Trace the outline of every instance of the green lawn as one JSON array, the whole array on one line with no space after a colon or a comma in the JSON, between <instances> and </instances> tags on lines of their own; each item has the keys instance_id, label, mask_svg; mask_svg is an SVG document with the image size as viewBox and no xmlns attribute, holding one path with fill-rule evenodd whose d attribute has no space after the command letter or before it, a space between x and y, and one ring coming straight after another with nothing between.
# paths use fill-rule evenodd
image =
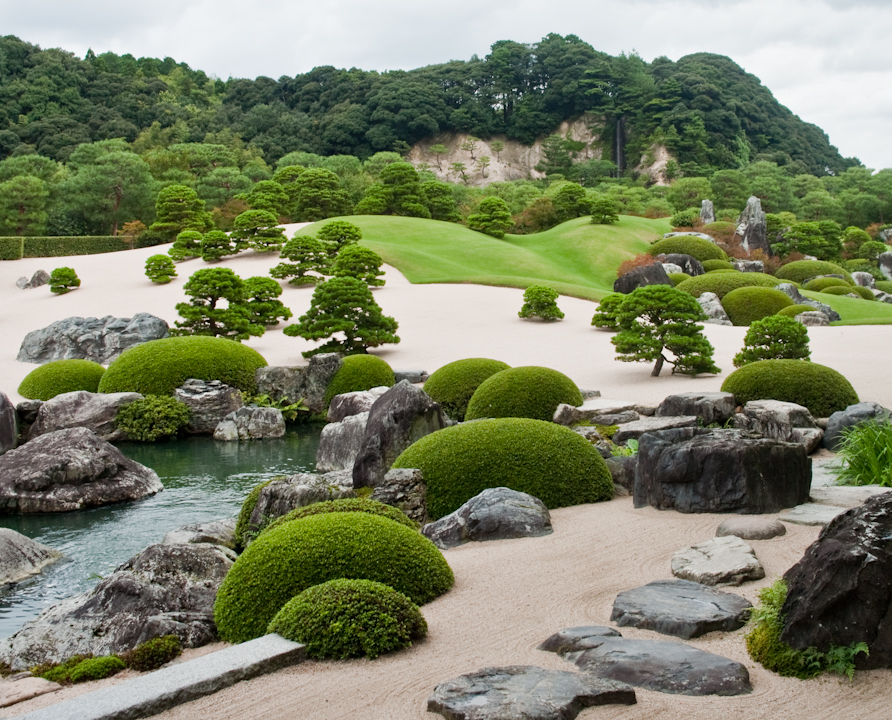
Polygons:
<instances>
[{"instance_id":1,"label":"green lawn","mask_svg":"<svg viewBox=\"0 0 892 720\"><path fill-rule=\"evenodd\" d=\"M834 310L839 313L842 319L831 324L836 325L869 325L892 324L892 304L876 301L872 301L803 290L801 294L830 306Z\"/></svg>"}]
</instances>

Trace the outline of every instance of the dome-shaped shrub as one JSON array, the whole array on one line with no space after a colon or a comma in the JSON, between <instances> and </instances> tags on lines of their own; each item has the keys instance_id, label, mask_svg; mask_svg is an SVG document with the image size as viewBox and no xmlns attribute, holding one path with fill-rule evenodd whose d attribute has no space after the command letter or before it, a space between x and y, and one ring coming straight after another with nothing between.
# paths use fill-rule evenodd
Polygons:
<instances>
[{"instance_id":1,"label":"dome-shaped shrub","mask_svg":"<svg viewBox=\"0 0 892 720\"><path fill-rule=\"evenodd\" d=\"M733 268L728 269L726 268L720 268L718 269L709 270L706 274L727 273L732 273L741 272Z\"/></svg>"},{"instance_id":2,"label":"dome-shaped shrub","mask_svg":"<svg viewBox=\"0 0 892 720\"><path fill-rule=\"evenodd\" d=\"M686 280L691 278L692 276L685 273L668 273L668 276L673 285L674 286L678 286L682 282Z\"/></svg>"},{"instance_id":3,"label":"dome-shaped shrub","mask_svg":"<svg viewBox=\"0 0 892 720\"><path fill-rule=\"evenodd\" d=\"M366 579L388 584L420 606L445 592L455 583L453 574L438 548L419 532L386 518L359 512L319 514L284 524L258 537L239 557L222 582L215 601L214 618L221 638L231 642L243 642L264 634L271 620L290 599L308 588L331 580L343 578Z\"/></svg>"},{"instance_id":4,"label":"dome-shaped shrub","mask_svg":"<svg viewBox=\"0 0 892 720\"><path fill-rule=\"evenodd\" d=\"M776 314L789 317L794 317L804 312L812 312L818 310L812 306L801 304L792 304L794 305L787 306L778 311Z\"/></svg>"},{"instance_id":5,"label":"dome-shaped shrub","mask_svg":"<svg viewBox=\"0 0 892 720\"><path fill-rule=\"evenodd\" d=\"M848 288L853 287L843 279L834 277L822 276L809 281L803 287L803 289L811 291L820 292L830 287L843 287Z\"/></svg>"},{"instance_id":6,"label":"dome-shaped shrub","mask_svg":"<svg viewBox=\"0 0 892 720\"><path fill-rule=\"evenodd\" d=\"M728 293L738 288L745 287L774 287L783 282L772 276L761 273L728 272L723 270L722 272L714 272L692 278L678 285L678 289L698 297L704 292L713 292L721 299Z\"/></svg>"},{"instance_id":7,"label":"dome-shaped shrub","mask_svg":"<svg viewBox=\"0 0 892 720\"><path fill-rule=\"evenodd\" d=\"M782 280L803 283L818 276L827 275L841 275L850 284L854 284L852 277L844 268L832 262L813 260L799 260L784 265L776 272L776 276Z\"/></svg>"},{"instance_id":8,"label":"dome-shaped shrub","mask_svg":"<svg viewBox=\"0 0 892 720\"><path fill-rule=\"evenodd\" d=\"M604 460L592 445L570 429L553 423L521 418L501 418L461 424L425 436L406 449L396 460L393 468L421 468L426 483L428 508L432 517L439 518L455 510L468 500L488 488L506 487L538 497L549 509L604 500L613 498L613 481Z\"/></svg>"},{"instance_id":9,"label":"dome-shaped shrub","mask_svg":"<svg viewBox=\"0 0 892 720\"><path fill-rule=\"evenodd\" d=\"M727 255L717 245L707 240L691 236L677 236L659 240L650 246L648 253L654 256L662 254L672 254L676 253L690 255L701 262L712 259L727 260Z\"/></svg>"},{"instance_id":10,"label":"dome-shaped shrub","mask_svg":"<svg viewBox=\"0 0 892 720\"><path fill-rule=\"evenodd\" d=\"M552 369L535 366L526 366L500 371L480 384L469 401L465 419L520 417L551 421L559 404L581 405L583 401L581 393L573 381L565 375Z\"/></svg>"},{"instance_id":11,"label":"dome-shaped shrub","mask_svg":"<svg viewBox=\"0 0 892 720\"><path fill-rule=\"evenodd\" d=\"M892 295L892 281L886 280L877 280L875 284L877 289Z\"/></svg>"},{"instance_id":12,"label":"dome-shaped shrub","mask_svg":"<svg viewBox=\"0 0 892 720\"><path fill-rule=\"evenodd\" d=\"M266 632L277 633L287 639L304 644L309 657L343 659L365 655L372 659L382 654L411 646L412 641L427 635L427 625L418 607L405 595L382 583L357 579L336 579L311 587L288 601L270 622Z\"/></svg>"},{"instance_id":13,"label":"dome-shaped shrub","mask_svg":"<svg viewBox=\"0 0 892 720\"><path fill-rule=\"evenodd\" d=\"M334 396L350 392L363 391L380 386L393 387L395 380L393 371L387 362L373 355L360 354L346 356L340 368L330 382L325 394L324 403L326 408Z\"/></svg>"},{"instance_id":14,"label":"dome-shaped shrub","mask_svg":"<svg viewBox=\"0 0 892 720\"><path fill-rule=\"evenodd\" d=\"M18 388L18 394L29 399L46 401L60 394L77 391L97 392L101 379L106 371L101 365L91 361L79 359L67 359L49 362L34 369L22 381Z\"/></svg>"},{"instance_id":15,"label":"dome-shaped shrub","mask_svg":"<svg viewBox=\"0 0 892 720\"><path fill-rule=\"evenodd\" d=\"M775 314L780 310L793 304L792 300L784 293L773 288L765 287L741 287L726 294L722 301L722 305L734 325L739 326L749 326L752 322Z\"/></svg>"},{"instance_id":16,"label":"dome-shaped shrub","mask_svg":"<svg viewBox=\"0 0 892 720\"><path fill-rule=\"evenodd\" d=\"M506 363L496 360L481 358L471 358L454 361L440 368L432 374L424 384L424 390L435 402L439 403L450 418L459 422L464 421L469 400L481 383L493 375L510 367Z\"/></svg>"},{"instance_id":17,"label":"dome-shaped shrub","mask_svg":"<svg viewBox=\"0 0 892 720\"><path fill-rule=\"evenodd\" d=\"M796 403L805 406L816 417L827 417L834 412L843 410L849 405L858 403L859 399L851 385L840 373L828 367L803 360L762 360L745 365L729 375L721 386L721 390L732 393L740 405L753 400L770 399Z\"/></svg>"},{"instance_id":18,"label":"dome-shaped shrub","mask_svg":"<svg viewBox=\"0 0 892 720\"><path fill-rule=\"evenodd\" d=\"M701 262L705 272L709 272L717 270L737 270L730 261L715 259L711 259Z\"/></svg>"},{"instance_id":19,"label":"dome-shaped shrub","mask_svg":"<svg viewBox=\"0 0 892 720\"><path fill-rule=\"evenodd\" d=\"M398 508L367 498L343 498L335 500L319 502L297 508L282 516L276 518L261 531L261 535L287 522L315 515L339 512L360 512L385 517L413 529L418 529L418 524Z\"/></svg>"},{"instance_id":20,"label":"dome-shaped shrub","mask_svg":"<svg viewBox=\"0 0 892 720\"><path fill-rule=\"evenodd\" d=\"M170 395L188 379L216 380L253 394L256 390L255 373L258 368L266 366L268 362L256 351L233 340L203 336L182 336L149 341L130 348L110 364L99 385L99 391L104 393L125 392L137 392L147 395Z\"/></svg>"},{"instance_id":21,"label":"dome-shaped shrub","mask_svg":"<svg viewBox=\"0 0 892 720\"><path fill-rule=\"evenodd\" d=\"M823 294L827 294L839 296L855 295L867 300L874 300L876 299L870 289L854 285L847 286L830 286L821 291Z\"/></svg>"}]
</instances>

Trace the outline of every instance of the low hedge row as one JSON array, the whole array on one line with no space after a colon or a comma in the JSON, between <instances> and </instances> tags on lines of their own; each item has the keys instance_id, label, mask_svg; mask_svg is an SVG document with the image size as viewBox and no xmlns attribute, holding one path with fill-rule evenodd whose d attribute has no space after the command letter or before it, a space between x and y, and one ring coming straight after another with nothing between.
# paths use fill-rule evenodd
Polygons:
<instances>
[{"instance_id":1,"label":"low hedge row","mask_svg":"<svg viewBox=\"0 0 892 720\"><path fill-rule=\"evenodd\" d=\"M0 260L15 260L23 258L55 257L98 254L121 251L130 249L129 240L122 236L34 236L32 237L0 237ZM158 244L155 238L146 236L145 240L136 239L134 247L146 247Z\"/></svg>"}]
</instances>

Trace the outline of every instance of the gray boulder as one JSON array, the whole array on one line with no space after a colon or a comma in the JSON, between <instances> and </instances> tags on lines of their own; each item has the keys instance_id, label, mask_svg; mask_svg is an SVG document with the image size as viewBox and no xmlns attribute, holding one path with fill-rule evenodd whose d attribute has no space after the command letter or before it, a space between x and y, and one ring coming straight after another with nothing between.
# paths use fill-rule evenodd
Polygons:
<instances>
[{"instance_id":1,"label":"gray boulder","mask_svg":"<svg viewBox=\"0 0 892 720\"><path fill-rule=\"evenodd\" d=\"M43 270L39 269L33 273L30 279L23 277L19 278L16 283L17 287L21 289L31 289L45 285L49 282L50 274Z\"/></svg>"},{"instance_id":2,"label":"gray boulder","mask_svg":"<svg viewBox=\"0 0 892 720\"><path fill-rule=\"evenodd\" d=\"M878 232L877 236L877 240L884 243L888 243L892 238L892 228L887 228Z\"/></svg>"},{"instance_id":3,"label":"gray boulder","mask_svg":"<svg viewBox=\"0 0 892 720\"><path fill-rule=\"evenodd\" d=\"M615 486L618 486L630 493L634 490L634 481L638 458L635 456L612 456L605 458L605 462L610 472Z\"/></svg>"},{"instance_id":4,"label":"gray boulder","mask_svg":"<svg viewBox=\"0 0 892 720\"><path fill-rule=\"evenodd\" d=\"M667 396L658 407L656 411L656 417L696 416L705 425L716 423L723 424L734 415L736 407L736 401L733 394L725 392L689 392Z\"/></svg>"},{"instance_id":5,"label":"gray boulder","mask_svg":"<svg viewBox=\"0 0 892 720\"><path fill-rule=\"evenodd\" d=\"M93 318L72 317L55 322L44 328L28 333L22 343L17 357L19 361L39 364L62 359L85 359L102 364L109 364L125 350L143 342L168 337L168 324L163 320L147 313L140 313L130 318L117 318L109 315L99 319Z\"/></svg>"},{"instance_id":6,"label":"gray boulder","mask_svg":"<svg viewBox=\"0 0 892 720\"><path fill-rule=\"evenodd\" d=\"M216 380L208 381L197 379L189 379L174 391L176 399L189 407L190 416L186 431L192 434L213 434L220 422L228 415L243 407L241 391Z\"/></svg>"},{"instance_id":7,"label":"gray boulder","mask_svg":"<svg viewBox=\"0 0 892 720\"><path fill-rule=\"evenodd\" d=\"M735 269L740 272L753 272L764 273L765 269L765 265L763 261L743 260L735 259L731 261Z\"/></svg>"},{"instance_id":8,"label":"gray boulder","mask_svg":"<svg viewBox=\"0 0 892 720\"><path fill-rule=\"evenodd\" d=\"M285 515L295 509L318 502L355 497L350 470L323 474L305 473L298 473L290 477L272 481L261 490L250 519L250 524L256 527L262 527L267 519L272 519Z\"/></svg>"},{"instance_id":9,"label":"gray boulder","mask_svg":"<svg viewBox=\"0 0 892 720\"><path fill-rule=\"evenodd\" d=\"M368 390L346 393L334 396L330 402L326 418L329 423L337 423L351 416L369 412L375 401L389 389L386 385Z\"/></svg>"},{"instance_id":10,"label":"gray boulder","mask_svg":"<svg viewBox=\"0 0 892 720\"><path fill-rule=\"evenodd\" d=\"M789 296L795 304L807 305L824 314L831 321L837 321L841 319L840 315L829 306L816 300L808 298L801 294L796 286L790 283L781 283L776 288Z\"/></svg>"},{"instance_id":11,"label":"gray boulder","mask_svg":"<svg viewBox=\"0 0 892 720\"><path fill-rule=\"evenodd\" d=\"M405 380L412 384L417 384L426 382L430 374L422 370L394 370L394 375L395 383Z\"/></svg>"},{"instance_id":12,"label":"gray boulder","mask_svg":"<svg viewBox=\"0 0 892 720\"><path fill-rule=\"evenodd\" d=\"M443 550L473 541L484 541L526 537L536 537L552 533L552 529L549 511L539 499L525 493L501 487L487 489L470 499L454 512L424 526L421 532Z\"/></svg>"},{"instance_id":13,"label":"gray boulder","mask_svg":"<svg viewBox=\"0 0 892 720\"><path fill-rule=\"evenodd\" d=\"M806 502L811 482L811 463L803 445L764 438L749 438L738 431L686 428L644 434L640 439L634 494L635 507L653 506L659 509L673 509L683 512L734 512L748 514L772 513Z\"/></svg>"},{"instance_id":14,"label":"gray boulder","mask_svg":"<svg viewBox=\"0 0 892 720\"><path fill-rule=\"evenodd\" d=\"M40 405L36 419L27 432L27 437L31 439L60 430L79 427L89 429L104 441L115 442L128 439L127 434L115 426L115 421L118 411L125 405L144 398L140 393L93 393L86 391L76 391L59 395Z\"/></svg>"},{"instance_id":15,"label":"gray boulder","mask_svg":"<svg viewBox=\"0 0 892 720\"><path fill-rule=\"evenodd\" d=\"M786 523L810 526L826 526L836 517L846 511L847 507L818 503L808 502L796 506L784 512L779 519Z\"/></svg>"},{"instance_id":16,"label":"gray boulder","mask_svg":"<svg viewBox=\"0 0 892 720\"><path fill-rule=\"evenodd\" d=\"M16 409L5 393L0 392L0 455L16 447L18 435L16 413Z\"/></svg>"},{"instance_id":17,"label":"gray boulder","mask_svg":"<svg viewBox=\"0 0 892 720\"><path fill-rule=\"evenodd\" d=\"M745 540L763 540L786 535L786 528L784 524L775 519L752 516L735 516L724 520L718 527L716 533L717 537L735 536Z\"/></svg>"},{"instance_id":18,"label":"gray boulder","mask_svg":"<svg viewBox=\"0 0 892 720\"><path fill-rule=\"evenodd\" d=\"M816 311L804 311L794 316L794 319L798 322L809 327L825 327L830 325L830 319L823 312L815 310Z\"/></svg>"},{"instance_id":19,"label":"gray boulder","mask_svg":"<svg viewBox=\"0 0 892 720\"><path fill-rule=\"evenodd\" d=\"M614 292L625 294L629 294L637 288L652 285L673 285L661 263L655 261L655 263L637 268L623 275L616 280L613 287Z\"/></svg>"},{"instance_id":20,"label":"gray boulder","mask_svg":"<svg viewBox=\"0 0 892 720\"><path fill-rule=\"evenodd\" d=\"M701 207L700 218L704 225L706 225L715 222L715 209L712 201L708 199L704 199L701 203Z\"/></svg>"},{"instance_id":21,"label":"gray boulder","mask_svg":"<svg viewBox=\"0 0 892 720\"><path fill-rule=\"evenodd\" d=\"M567 404L559 404L553 417L553 422L567 426L574 425L580 422L589 422L602 425L620 424L635 421L640 417L635 403L614 400L598 397L593 397L584 400L583 404L579 406L574 406Z\"/></svg>"},{"instance_id":22,"label":"gray boulder","mask_svg":"<svg viewBox=\"0 0 892 720\"><path fill-rule=\"evenodd\" d=\"M60 662L76 654L108 655L122 653L149 639L175 633L184 647L197 647L216 640L216 629L213 618L213 605L217 589L237 557L232 551L217 545L203 544L152 545L119 567L89 592L69 598L47 609L10 638L0 641L0 659L18 670L45 661Z\"/></svg>"},{"instance_id":23,"label":"gray boulder","mask_svg":"<svg viewBox=\"0 0 892 720\"><path fill-rule=\"evenodd\" d=\"M679 578L710 586L735 585L765 577L765 571L751 547L741 538L734 536L725 536L716 538L676 552L671 559L671 567L673 575Z\"/></svg>"},{"instance_id":24,"label":"gray boulder","mask_svg":"<svg viewBox=\"0 0 892 720\"><path fill-rule=\"evenodd\" d=\"M705 323L728 326L732 326L733 324L729 317L716 293L708 292L704 292L696 299L707 318Z\"/></svg>"},{"instance_id":25,"label":"gray boulder","mask_svg":"<svg viewBox=\"0 0 892 720\"><path fill-rule=\"evenodd\" d=\"M258 393L268 395L275 400L287 399L292 403L302 400L312 413L320 413L325 411L324 397L331 380L340 368L343 362L342 356L337 353L326 353L313 356L309 359L308 365L304 367L269 367L259 368L254 375L258 388Z\"/></svg>"},{"instance_id":26,"label":"gray boulder","mask_svg":"<svg viewBox=\"0 0 892 720\"><path fill-rule=\"evenodd\" d=\"M127 458L111 444L102 440L87 428L72 428L43 435L0 456L0 514L52 512L64 512L143 498L158 492L164 488L154 471Z\"/></svg>"},{"instance_id":27,"label":"gray boulder","mask_svg":"<svg viewBox=\"0 0 892 720\"><path fill-rule=\"evenodd\" d=\"M398 508L411 519L423 525L429 521L426 498L426 488L421 471L417 469L401 469L389 469L384 479L372 492L370 499Z\"/></svg>"},{"instance_id":28,"label":"gray boulder","mask_svg":"<svg viewBox=\"0 0 892 720\"><path fill-rule=\"evenodd\" d=\"M614 629L606 626L580 626L561 630L554 634L538 645L536 649L561 655L600 646L603 637L622 637L621 633Z\"/></svg>"},{"instance_id":29,"label":"gray boulder","mask_svg":"<svg viewBox=\"0 0 892 720\"><path fill-rule=\"evenodd\" d=\"M877 259L878 265L881 272L886 280L892 279L892 252L887 251L880 254Z\"/></svg>"},{"instance_id":30,"label":"gray boulder","mask_svg":"<svg viewBox=\"0 0 892 720\"><path fill-rule=\"evenodd\" d=\"M397 457L415 441L433 432L447 427L448 421L439 404L435 402L422 390L404 380L392 387L376 401L370 410L362 445L353 466L353 483L356 488L379 485Z\"/></svg>"},{"instance_id":31,"label":"gray boulder","mask_svg":"<svg viewBox=\"0 0 892 720\"><path fill-rule=\"evenodd\" d=\"M680 267L682 272L692 276L697 276L705 274L705 270L700 261L688 254L674 253L657 255L657 259L665 263L671 263Z\"/></svg>"},{"instance_id":32,"label":"gray boulder","mask_svg":"<svg viewBox=\"0 0 892 720\"><path fill-rule=\"evenodd\" d=\"M638 440L643 434L678 428L692 428L698 426L698 418L694 416L680 416L676 417L664 416L656 417L642 417L638 420L620 425L617 431L612 438L614 443L623 444L630 440Z\"/></svg>"},{"instance_id":33,"label":"gray boulder","mask_svg":"<svg viewBox=\"0 0 892 720\"><path fill-rule=\"evenodd\" d=\"M734 415L733 419L735 427L744 431L777 440L802 444L809 454L819 446L824 433L818 426L808 409L798 404L774 400L758 400L745 403L742 413Z\"/></svg>"},{"instance_id":34,"label":"gray boulder","mask_svg":"<svg viewBox=\"0 0 892 720\"><path fill-rule=\"evenodd\" d=\"M767 226L766 215L762 209L760 199L752 195L748 200L745 208L739 217L736 235L740 237L741 246L749 253L759 248L768 255L773 255L767 235Z\"/></svg>"},{"instance_id":35,"label":"gray boulder","mask_svg":"<svg viewBox=\"0 0 892 720\"><path fill-rule=\"evenodd\" d=\"M362 446L369 415L368 411L357 414L347 416L342 421L329 423L323 427L316 455L316 470L321 473L343 470L351 471Z\"/></svg>"},{"instance_id":36,"label":"gray boulder","mask_svg":"<svg viewBox=\"0 0 892 720\"><path fill-rule=\"evenodd\" d=\"M38 573L46 566L62 558L62 553L29 538L11 529L5 528L0 528L0 584L6 584L15 583Z\"/></svg>"},{"instance_id":37,"label":"gray boulder","mask_svg":"<svg viewBox=\"0 0 892 720\"><path fill-rule=\"evenodd\" d=\"M281 411L275 408L267 407L247 406L230 413L217 425L213 435L215 440L224 441L242 441L284 437L285 432L285 422Z\"/></svg>"},{"instance_id":38,"label":"gray boulder","mask_svg":"<svg viewBox=\"0 0 892 720\"><path fill-rule=\"evenodd\" d=\"M868 272L856 272L851 273L853 279L856 285L872 289L876 289L876 281L872 274Z\"/></svg>"},{"instance_id":39,"label":"gray boulder","mask_svg":"<svg viewBox=\"0 0 892 720\"><path fill-rule=\"evenodd\" d=\"M882 422L888 422L890 417L890 411L876 402L861 402L849 406L844 410L833 413L828 420L823 439L823 446L830 450L836 451L841 443L843 431L860 423L874 420Z\"/></svg>"},{"instance_id":40,"label":"gray boulder","mask_svg":"<svg viewBox=\"0 0 892 720\"><path fill-rule=\"evenodd\" d=\"M226 519L185 526L166 533L161 543L166 545L185 544L212 544L235 550L236 546L235 536L236 518Z\"/></svg>"},{"instance_id":41,"label":"gray boulder","mask_svg":"<svg viewBox=\"0 0 892 720\"><path fill-rule=\"evenodd\" d=\"M708 234L697 232L670 232L663 235L663 239L675 237L695 237L701 239L706 240L715 244L716 242L714 238Z\"/></svg>"},{"instance_id":42,"label":"gray boulder","mask_svg":"<svg viewBox=\"0 0 892 720\"><path fill-rule=\"evenodd\" d=\"M41 400L25 400L16 405L16 416L19 423L29 427L36 421L39 410L43 403Z\"/></svg>"},{"instance_id":43,"label":"gray boulder","mask_svg":"<svg viewBox=\"0 0 892 720\"><path fill-rule=\"evenodd\" d=\"M663 261L662 263L664 270L667 274L677 274L683 272L681 266L669 262Z\"/></svg>"}]
</instances>

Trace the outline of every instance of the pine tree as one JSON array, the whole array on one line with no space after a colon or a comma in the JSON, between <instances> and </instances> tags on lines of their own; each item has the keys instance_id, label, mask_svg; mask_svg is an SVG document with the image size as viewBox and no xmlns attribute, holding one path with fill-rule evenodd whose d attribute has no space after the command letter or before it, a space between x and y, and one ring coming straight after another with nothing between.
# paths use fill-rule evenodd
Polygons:
<instances>
[{"instance_id":1,"label":"pine tree","mask_svg":"<svg viewBox=\"0 0 892 720\"><path fill-rule=\"evenodd\" d=\"M493 196L485 198L479 205L477 212L468 217L468 227L496 238L502 238L513 225L510 212L506 202L501 198Z\"/></svg>"},{"instance_id":2,"label":"pine tree","mask_svg":"<svg viewBox=\"0 0 892 720\"><path fill-rule=\"evenodd\" d=\"M379 255L369 248L359 245L351 245L340 251L332 267L332 274L336 277L355 277L370 286L384 286L385 280L381 277L385 272L380 268L384 261Z\"/></svg>"},{"instance_id":3,"label":"pine tree","mask_svg":"<svg viewBox=\"0 0 892 720\"><path fill-rule=\"evenodd\" d=\"M791 317L780 315L772 315L752 323L744 338L744 347L733 359L734 366L739 367L752 362L771 359L810 359L809 340L806 326Z\"/></svg>"},{"instance_id":4,"label":"pine tree","mask_svg":"<svg viewBox=\"0 0 892 720\"><path fill-rule=\"evenodd\" d=\"M169 283L177 274L173 260L168 255L159 254L148 257L145 266L145 274L153 283L162 284Z\"/></svg>"},{"instance_id":5,"label":"pine tree","mask_svg":"<svg viewBox=\"0 0 892 720\"><path fill-rule=\"evenodd\" d=\"M314 284L320 281L329 269L329 257L323 244L313 236L303 235L296 235L292 240L288 241L282 251L280 258L292 261L288 263L281 263L270 269L270 274L273 278L282 279L288 279L289 284L297 286ZM319 275L307 275L312 272Z\"/></svg>"},{"instance_id":6,"label":"pine tree","mask_svg":"<svg viewBox=\"0 0 892 720\"><path fill-rule=\"evenodd\" d=\"M204 335L227 338L238 341L263 334L264 326L252 322L252 315L247 306L244 283L233 271L227 268L205 268L195 272L184 285L184 292L193 299L188 303L177 303L176 310L184 320L176 322L176 329L172 330L171 335ZM221 301L226 301L227 307L217 307Z\"/></svg>"},{"instance_id":7,"label":"pine tree","mask_svg":"<svg viewBox=\"0 0 892 720\"><path fill-rule=\"evenodd\" d=\"M250 277L244 281L244 293L247 303L247 307L251 314L251 321L255 324L267 327L277 325L280 320L288 320L294 314L278 299L282 292L282 288L276 281L268 277Z\"/></svg>"},{"instance_id":8,"label":"pine tree","mask_svg":"<svg viewBox=\"0 0 892 720\"><path fill-rule=\"evenodd\" d=\"M559 295L553 288L542 285L530 285L524 293L524 303L517 315L521 318L527 318L538 317L546 321L556 321L564 318L564 313L558 308L556 301Z\"/></svg>"}]
</instances>

